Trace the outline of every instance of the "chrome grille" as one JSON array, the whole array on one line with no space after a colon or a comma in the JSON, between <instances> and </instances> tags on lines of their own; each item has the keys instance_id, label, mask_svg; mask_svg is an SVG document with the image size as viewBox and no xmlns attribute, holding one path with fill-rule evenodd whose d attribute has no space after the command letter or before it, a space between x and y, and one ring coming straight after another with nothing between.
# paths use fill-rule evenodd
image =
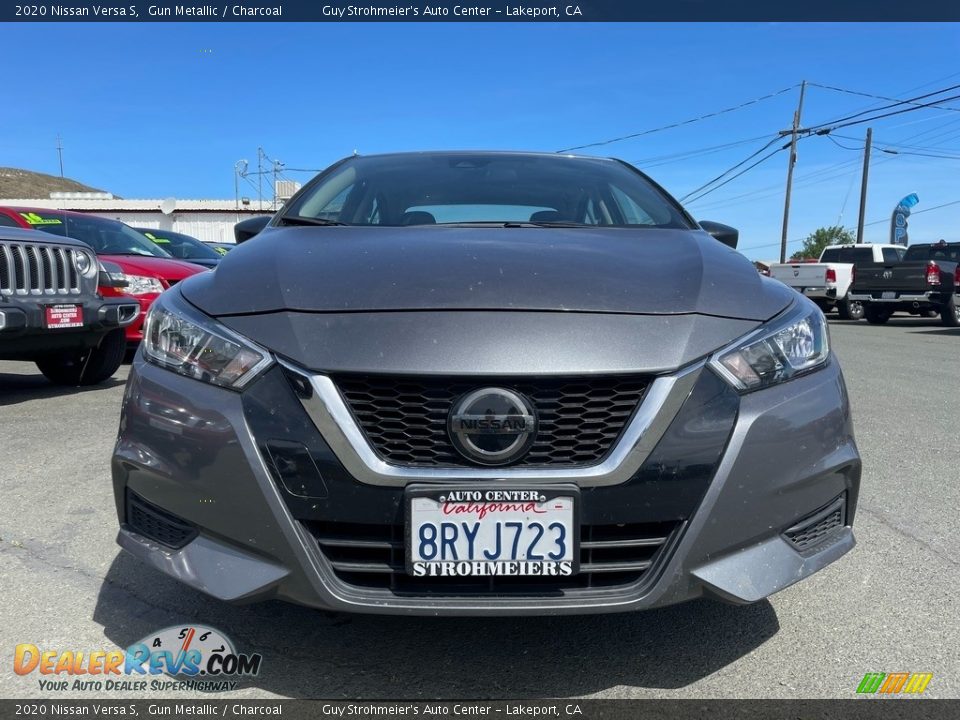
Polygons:
<instances>
[{"instance_id":1,"label":"chrome grille","mask_svg":"<svg viewBox=\"0 0 960 720\"><path fill-rule=\"evenodd\" d=\"M469 462L454 449L447 432L447 418L453 404L466 393L484 387L504 387L525 395L535 406L539 419L537 435L528 453L513 464L517 466L583 466L600 462L611 448L642 399L649 384L648 378L633 376L606 376L567 378L430 378L362 375L332 378L374 450L385 460L401 465L426 466L468 466Z\"/></svg>"},{"instance_id":2,"label":"chrome grille","mask_svg":"<svg viewBox=\"0 0 960 720\"><path fill-rule=\"evenodd\" d=\"M316 540L320 549L329 561L337 577L346 584L360 588L388 590L398 595L475 595L479 594L542 595L616 587L636 583L657 564L682 524L677 522L609 525L581 525L580 573L570 577L415 577L406 574L404 532L403 525L378 525L343 523L305 522L305 526Z\"/></svg>"},{"instance_id":3,"label":"chrome grille","mask_svg":"<svg viewBox=\"0 0 960 720\"><path fill-rule=\"evenodd\" d=\"M81 290L81 277L76 268L75 255L78 251L74 249L45 244L15 243L0 241L0 294L9 295L62 295L79 294Z\"/></svg>"}]
</instances>

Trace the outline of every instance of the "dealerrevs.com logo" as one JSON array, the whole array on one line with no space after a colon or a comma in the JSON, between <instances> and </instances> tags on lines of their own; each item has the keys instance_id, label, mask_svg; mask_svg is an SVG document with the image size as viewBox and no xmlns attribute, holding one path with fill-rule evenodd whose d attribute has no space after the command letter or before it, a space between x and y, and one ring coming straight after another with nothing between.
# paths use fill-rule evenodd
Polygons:
<instances>
[{"instance_id":1,"label":"dealerrevs.com logo","mask_svg":"<svg viewBox=\"0 0 960 720\"><path fill-rule=\"evenodd\" d=\"M31 643L17 644L14 656L14 672L21 676L37 675L40 689L44 691L74 691L81 690L126 692L152 690L166 691L177 690L221 691L236 689L239 679L259 675L262 655L238 653L229 637L214 629L198 625L169 627L148 636L124 650L97 650L79 651L41 648Z\"/></svg>"}]
</instances>

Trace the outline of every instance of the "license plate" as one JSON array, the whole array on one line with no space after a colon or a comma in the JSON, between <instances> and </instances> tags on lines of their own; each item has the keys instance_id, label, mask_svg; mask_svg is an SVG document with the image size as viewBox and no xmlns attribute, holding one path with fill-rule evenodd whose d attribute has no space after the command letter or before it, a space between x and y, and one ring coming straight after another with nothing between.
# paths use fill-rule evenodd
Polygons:
<instances>
[{"instance_id":1,"label":"license plate","mask_svg":"<svg viewBox=\"0 0 960 720\"><path fill-rule=\"evenodd\" d=\"M415 486L407 489L406 567L408 574L420 577L568 576L579 572L579 542L578 489L569 487L531 488L422 487Z\"/></svg>"},{"instance_id":2,"label":"license plate","mask_svg":"<svg viewBox=\"0 0 960 720\"><path fill-rule=\"evenodd\" d=\"M83 311L82 306L73 304L61 304L45 306L45 323L47 328L55 329L83 327Z\"/></svg>"},{"instance_id":3,"label":"license plate","mask_svg":"<svg viewBox=\"0 0 960 720\"><path fill-rule=\"evenodd\" d=\"M893 291L884 291L882 294L881 299L887 300L891 300L896 299L896 293Z\"/></svg>"}]
</instances>

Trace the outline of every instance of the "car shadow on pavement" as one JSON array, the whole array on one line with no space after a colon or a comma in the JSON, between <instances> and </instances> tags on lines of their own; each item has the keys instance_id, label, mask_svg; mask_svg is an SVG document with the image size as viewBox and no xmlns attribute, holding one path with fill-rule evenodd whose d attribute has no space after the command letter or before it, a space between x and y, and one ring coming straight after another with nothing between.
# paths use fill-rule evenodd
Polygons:
<instances>
[{"instance_id":1,"label":"car shadow on pavement","mask_svg":"<svg viewBox=\"0 0 960 720\"><path fill-rule=\"evenodd\" d=\"M344 615L324 612L276 601L234 607L208 597L121 553L115 558L102 584L93 617L110 641L123 649L156 631L174 625L194 623L215 627L233 640L238 652L263 654L260 676L240 684L287 697L336 699L529 698L582 696L617 687L673 689L683 687L715 672L751 652L778 632L779 624L773 607L767 600L745 607L704 600L638 613L587 616L474 618Z\"/></svg>"},{"instance_id":2,"label":"car shadow on pavement","mask_svg":"<svg viewBox=\"0 0 960 720\"><path fill-rule=\"evenodd\" d=\"M918 330L912 331L913 334L930 335L938 335L951 336L960 338L960 328L950 328L945 327L938 329Z\"/></svg>"},{"instance_id":3,"label":"car shadow on pavement","mask_svg":"<svg viewBox=\"0 0 960 720\"><path fill-rule=\"evenodd\" d=\"M111 378L97 385L82 387L71 387L52 384L38 371L36 375L30 375L7 373L0 373L0 407L30 401L98 391L123 385L125 380L117 378Z\"/></svg>"},{"instance_id":4,"label":"car shadow on pavement","mask_svg":"<svg viewBox=\"0 0 960 720\"><path fill-rule=\"evenodd\" d=\"M876 331L886 328L909 327L924 329L928 329L932 331L945 330L950 330L950 328L945 328L942 324L939 318L918 318L904 315L902 316L894 316L886 323L879 325L874 325L864 320L857 321L849 320L850 321L839 320L834 318L829 320L830 325L841 325L847 327L854 327L868 329L872 331Z\"/></svg>"}]
</instances>

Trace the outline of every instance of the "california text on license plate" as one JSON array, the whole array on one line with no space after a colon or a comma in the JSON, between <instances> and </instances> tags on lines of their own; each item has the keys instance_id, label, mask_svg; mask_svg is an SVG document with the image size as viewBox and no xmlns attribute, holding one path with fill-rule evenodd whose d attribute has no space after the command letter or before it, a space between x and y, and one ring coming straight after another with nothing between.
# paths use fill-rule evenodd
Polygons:
<instances>
[{"instance_id":1,"label":"california text on license plate","mask_svg":"<svg viewBox=\"0 0 960 720\"><path fill-rule=\"evenodd\" d=\"M45 306L45 323L47 328L70 328L83 327L83 310L81 305L69 304L60 304Z\"/></svg>"},{"instance_id":2,"label":"california text on license plate","mask_svg":"<svg viewBox=\"0 0 960 720\"><path fill-rule=\"evenodd\" d=\"M513 489L509 488L438 487L412 486L406 490L406 569L409 574L420 577L515 576L571 576L579 571L579 540L578 489L570 486Z\"/></svg>"}]
</instances>

